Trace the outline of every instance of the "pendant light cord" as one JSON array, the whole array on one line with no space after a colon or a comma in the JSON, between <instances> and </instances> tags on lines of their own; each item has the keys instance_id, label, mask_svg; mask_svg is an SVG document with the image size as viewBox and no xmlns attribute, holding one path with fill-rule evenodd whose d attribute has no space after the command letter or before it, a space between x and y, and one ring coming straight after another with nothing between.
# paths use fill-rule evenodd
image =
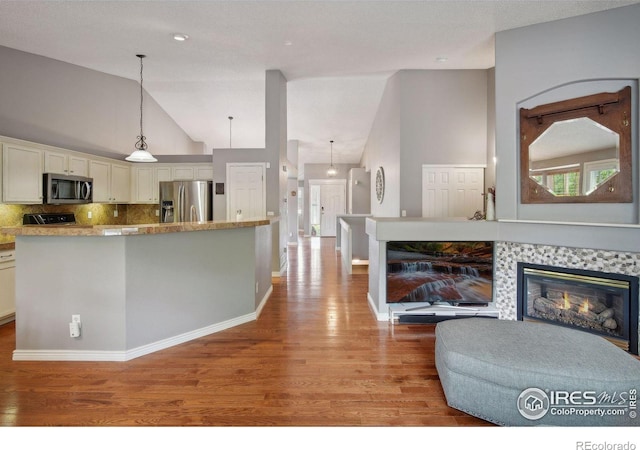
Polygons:
<instances>
[{"instance_id":1,"label":"pendant light cord","mask_svg":"<svg viewBox=\"0 0 640 450\"><path fill-rule=\"evenodd\" d=\"M333 168L332 155L333 142L335 141L331 140L330 142L331 146L331 162L330 167Z\"/></svg>"},{"instance_id":2,"label":"pendant light cord","mask_svg":"<svg viewBox=\"0 0 640 450\"><path fill-rule=\"evenodd\" d=\"M145 141L146 139L143 132L143 59L146 55L137 55L140 59L140 134L138 137L138 141L135 147L141 150L147 150L147 145Z\"/></svg>"}]
</instances>

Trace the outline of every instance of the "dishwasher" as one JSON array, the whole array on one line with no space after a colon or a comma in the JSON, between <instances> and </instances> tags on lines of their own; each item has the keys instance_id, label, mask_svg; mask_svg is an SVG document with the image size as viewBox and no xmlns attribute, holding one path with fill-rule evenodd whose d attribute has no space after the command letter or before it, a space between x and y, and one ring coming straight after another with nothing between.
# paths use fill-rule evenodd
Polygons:
<instances>
[{"instance_id":1,"label":"dishwasher","mask_svg":"<svg viewBox=\"0 0 640 450\"><path fill-rule=\"evenodd\" d=\"M15 250L7 250L5 251L0 251L0 325L2 325L12 321L15 319Z\"/></svg>"}]
</instances>

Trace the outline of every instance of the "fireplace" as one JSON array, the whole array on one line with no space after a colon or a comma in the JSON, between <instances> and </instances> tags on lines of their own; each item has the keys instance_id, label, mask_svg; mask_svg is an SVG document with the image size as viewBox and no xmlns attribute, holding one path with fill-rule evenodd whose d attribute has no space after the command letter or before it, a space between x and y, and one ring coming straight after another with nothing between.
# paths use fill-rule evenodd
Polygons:
<instances>
[{"instance_id":1,"label":"fireplace","mask_svg":"<svg viewBox=\"0 0 640 450\"><path fill-rule=\"evenodd\" d=\"M517 316L518 320L529 320L542 321L601 335L632 354L638 355L638 278L625 275L531 264L519 262L517 272Z\"/></svg>"}]
</instances>

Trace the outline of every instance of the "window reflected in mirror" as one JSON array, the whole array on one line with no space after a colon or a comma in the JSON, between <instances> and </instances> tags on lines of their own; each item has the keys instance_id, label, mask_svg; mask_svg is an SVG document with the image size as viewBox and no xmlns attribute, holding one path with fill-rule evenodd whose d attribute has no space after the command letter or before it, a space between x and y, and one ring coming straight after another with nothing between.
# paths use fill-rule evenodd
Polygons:
<instances>
[{"instance_id":1,"label":"window reflected in mirror","mask_svg":"<svg viewBox=\"0 0 640 450\"><path fill-rule=\"evenodd\" d=\"M521 141L521 203L620 202L632 202L631 133L630 86L618 92L597 94L543 105L530 109L521 108L520 113Z\"/></svg>"},{"instance_id":2,"label":"window reflected in mirror","mask_svg":"<svg viewBox=\"0 0 640 450\"><path fill-rule=\"evenodd\" d=\"M529 173L531 178L555 196L570 196L589 195L619 171L619 134L586 117L555 122L538 137L529 147Z\"/></svg>"}]
</instances>

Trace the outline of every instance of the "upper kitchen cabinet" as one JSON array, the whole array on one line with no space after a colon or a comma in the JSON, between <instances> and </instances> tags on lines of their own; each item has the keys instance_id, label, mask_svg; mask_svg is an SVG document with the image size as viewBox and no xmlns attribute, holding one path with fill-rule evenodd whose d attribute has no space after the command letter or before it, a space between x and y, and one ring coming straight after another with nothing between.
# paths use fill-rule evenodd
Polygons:
<instances>
[{"instance_id":1,"label":"upper kitchen cabinet","mask_svg":"<svg viewBox=\"0 0 640 450\"><path fill-rule=\"evenodd\" d=\"M112 163L100 160L89 160L89 175L93 180L93 203L129 203L131 198L130 188L131 184L130 176L130 168L128 165Z\"/></svg>"},{"instance_id":2,"label":"upper kitchen cabinet","mask_svg":"<svg viewBox=\"0 0 640 450\"><path fill-rule=\"evenodd\" d=\"M195 165L179 164L175 164L172 168L172 180L213 180L213 168L212 164L199 164Z\"/></svg>"},{"instance_id":3,"label":"upper kitchen cabinet","mask_svg":"<svg viewBox=\"0 0 640 450\"><path fill-rule=\"evenodd\" d=\"M44 151L44 172L49 173L55 173L72 175L77 176L88 176L88 159L69 153L49 151Z\"/></svg>"},{"instance_id":4,"label":"upper kitchen cabinet","mask_svg":"<svg viewBox=\"0 0 640 450\"><path fill-rule=\"evenodd\" d=\"M133 203L157 203L159 200L159 182L172 180L172 166L158 166L154 164L146 165L141 165L135 164L131 170L131 188L132 186L131 198Z\"/></svg>"},{"instance_id":5,"label":"upper kitchen cabinet","mask_svg":"<svg viewBox=\"0 0 640 450\"><path fill-rule=\"evenodd\" d=\"M3 153L2 157L3 161L2 174L3 172L3 186L2 197L4 203L39 204L43 201L42 177L43 171L43 151L39 149L15 144L4 143L2 146Z\"/></svg>"}]
</instances>

